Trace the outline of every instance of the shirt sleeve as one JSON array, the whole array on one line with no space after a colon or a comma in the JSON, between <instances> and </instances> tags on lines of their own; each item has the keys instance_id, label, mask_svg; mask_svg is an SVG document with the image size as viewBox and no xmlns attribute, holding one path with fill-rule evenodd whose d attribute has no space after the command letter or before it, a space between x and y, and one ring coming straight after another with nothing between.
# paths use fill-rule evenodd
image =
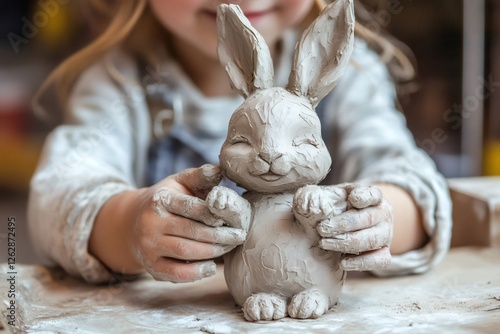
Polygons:
<instances>
[{"instance_id":1,"label":"shirt sleeve","mask_svg":"<svg viewBox=\"0 0 500 334\"><path fill-rule=\"evenodd\" d=\"M374 274L382 276L422 273L434 266L443 258L449 248L451 233L451 202L446 181L437 171L434 163L426 153L417 147L411 134L407 128L404 116L395 106L396 95L394 85L386 67L379 58L363 41L357 40L353 54L352 63L333 92L327 98L325 120L328 130L325 135L333 160L332 171L327 179L328 183L353 182L364 184L383 183L395 184L405 190L412 196L422 212L424 229L429 237L429 242L420 249L394 256L391 265L387 269L374 271Z\"/></svg>"},{"instance_id":2,"label":"shirt sleeve","mask_svg":"<svg viewBox=\"0 0 500 334\"><path fill-rule=\"evenodd\" d=\"M88 243L95 219L103 204L112 196L135 187L140 183L140 168L135 160L140 160L141 148L137 143L144 142L144 135L138 130L145 122L135 118L133 102L109 75L104 63L100 62L89 69L81 76L74 88L69 101L69 111L65 122L50 133L45 142L38 167L31 181L28 208L28 219L30 232L33 243L40 255L52 262L61 266L69 273L81 277L90 282L102 282L112 279L113 275L99 260L89 254ZM136 92L136 101L140 94Z\"/></svg>"}]
</instances>

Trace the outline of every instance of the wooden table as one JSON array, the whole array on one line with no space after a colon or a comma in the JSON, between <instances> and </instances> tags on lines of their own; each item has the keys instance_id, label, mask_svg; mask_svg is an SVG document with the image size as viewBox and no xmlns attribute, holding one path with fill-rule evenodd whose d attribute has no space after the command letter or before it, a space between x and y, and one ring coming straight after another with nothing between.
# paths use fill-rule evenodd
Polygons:
<instances>
[{"instance_id":1,"label":"wooden table","mask_svg":"<svg viewBox=\"0 0 500 334\"><path fill-rule=\"evenodd\" d=\"M2 320L5 329L12 332L111 333L298 333L484 333L500 333L500 248L453 248L441 265L425 275L381 279L365 275L349 275L338 305L323 317L315 320L295 320L287 318L276 322L248 323L244 320L240 308L236 306L226 288L221 269L215 277L188 284L175 284L155 281L146 277L135 281L112 285L89 285L78 279L70 277L59 269L51 269L40 266L17 266L16 289L16 328L6 324L8 283L5 278L1 278ZM0 269L3 274L8 271L4 264Z\"/></svg>"}]
</instances>

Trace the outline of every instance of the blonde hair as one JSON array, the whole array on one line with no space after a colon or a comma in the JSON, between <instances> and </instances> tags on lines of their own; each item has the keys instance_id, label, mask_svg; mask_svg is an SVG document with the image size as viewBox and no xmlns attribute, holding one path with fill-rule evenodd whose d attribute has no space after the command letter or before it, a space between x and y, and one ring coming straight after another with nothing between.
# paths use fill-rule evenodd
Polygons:
<instances>
[{"instance_id":1,"label":"blonde hair","mask_svg":"<svg viewBox=\"0 0 500 334\"><path fill-rule=\"evenodd\" d=\"M106 53L119 45L124 49L143 62L152 65L161 58L162 49L157 41L160 35L164 40L168 40L168 35L165 30L155 18L147 4L148 0L89 0L81 3L93 14L92 18L99 17L108 24L104 30L93 42L64 61L53 71L41 86L34 99L34 111L41 116L48 116L40 102L41 98L50 87L54 88L61 107L65 109L71 91L80 74L89 66L100 59ZM414 74L413 66L405 54L387 39L368 29L358 21L355 28L355 34L366 41L374 50L378 52L382 60L388 64L396 63L391 72L396 80L407 80L412 78ZM304 21L304 26L308 25L326 5L326 0L315 0L315 5ZM361 4L356 0L356 7L363 8ZM157 46L155 49L150 46Z\"/></svg>"},{"instance_id":2,"label":"blonde hair","mask_svg":"<svg viewBox=\"0 0 500 334\"><path fill-rule=\"evenodd\" d=\"M42 106L40 102L43 96L50 88L54 88L61 107L65 108L72 89L79 76L85 69L98 60L106 53L118 45L123 44L125 48L130 43L131 49L135 41L132 33L138 25L140 21L144 22L144 13L147 6L147 0L129 0L125 1L113 0L91 0L80 3L89 8L80 8L83 10L89 10L103 20L109 22L105 30L92 42L81 50L71 56L59 65L48 77L35 95L33 105L35 111L39 116L47 118L49 116L46 111Z\"/></svg>"}]
</instances>

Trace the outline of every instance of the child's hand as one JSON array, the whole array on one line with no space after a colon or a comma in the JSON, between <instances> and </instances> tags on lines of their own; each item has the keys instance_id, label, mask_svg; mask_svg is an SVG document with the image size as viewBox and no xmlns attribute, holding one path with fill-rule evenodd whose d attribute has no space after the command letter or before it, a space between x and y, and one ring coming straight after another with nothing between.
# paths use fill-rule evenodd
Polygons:
<instances>
[{"instance_id":1,"label":"child's hand","mask_svg":"<svg viewBox=\"0 0 500 334\"><path fill-rule=\"evenodd\" d=\"M239 229L223 226L224 222L211 214L204 200L210 190L221 181L221 176L219 167L211 165L205 165L199 168L188 169L180 173L169 177L149 188L143 193L141 209L137 217L133 242L137 259L143 266L155 279L176 282L188 282L198 280L215 274L216 270L214 259L228 252L243 242L246 237L246 232Z\"/></svg>"},{"instance_id":2,"label":"child's hand","mask_svg":"<svg viewBox=\"0 0 500 334\"><path fill-rule=\"evenodd\" d=\"M389 248L393 235L393 211L391 206L384 198L381 191L377 187L369 186L346 185L340 187L345 188L349 205L349 210L322 222L318 225L317 230L321 237L320 247L326 250L337 251L348 254L342 260L341 265L344 270L353 270L358 271L382 269L387 267L390 263L391 259Z\"/></svg>"}]
</instances>

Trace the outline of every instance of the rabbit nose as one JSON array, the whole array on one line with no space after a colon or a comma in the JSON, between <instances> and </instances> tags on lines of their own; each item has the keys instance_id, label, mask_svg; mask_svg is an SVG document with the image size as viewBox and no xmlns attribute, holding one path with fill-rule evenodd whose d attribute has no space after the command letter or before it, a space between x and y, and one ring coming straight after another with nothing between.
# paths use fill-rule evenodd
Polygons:
<instances>
[{"instance_id":1,"label":"rabbit nose","mask_svg":"<svg viewBox=\"0 0 500 334\"><path fill-rule=\"evenodd\" d=\"M270 166L270 171L275 174L280 175L287 175L291 170L292 166L289 160L287 159L276 159Z\"/></svg>"},{"instance_id":2,"label":"rabbit nose","mask_svg":"<svg viewBox=\"0 0 500 334\"><path fill-rule=\"evenodd\" d=\"M289 173L292 167L289 160L286 155L280 152L266 150L259 153L259 159L254 160L256 163L260 161L262 165L265 169L260 169L266 172L271 172L278 175L285 175Z\"/></svg>"},{"instance_id":3,"label":"rabbit nose","mask_svg":"<svg viewBox=\"0 0 500 334\"><path fill-rule=\"evenodd\" d=\"M269 164L271 164L277 159L283 155L282 153L265 151L261 151L259 154L259 157L263 160Z\"/></svg>"}]
</instances>

